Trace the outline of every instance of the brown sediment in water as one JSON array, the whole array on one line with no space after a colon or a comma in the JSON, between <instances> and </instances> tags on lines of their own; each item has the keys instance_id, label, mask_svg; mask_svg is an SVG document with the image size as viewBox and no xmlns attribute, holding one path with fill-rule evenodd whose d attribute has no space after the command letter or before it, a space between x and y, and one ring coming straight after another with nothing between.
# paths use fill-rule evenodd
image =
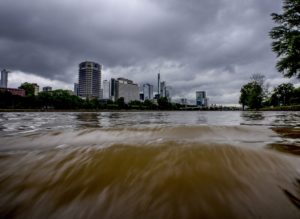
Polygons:
<instances>
[{"instance_id":1,"label":"brown sediment in water","mask_svg":"<svg viewBox=\"0 0 300 219\"><path fill-rule=\"evenodd\" d=\"M74 218L129 219L133 218L152 219L244 218L300 218L300 212L298 207L299 193L299 185L294 183L299 177L300 157L284 155L265 148L266 142L273 142L279 138L270 128L255 126L204 126L134 127L102 129L88 128L74 130L57 130L2 137L0 145L0 218Z\"/></svg>"},{"instance_id":2,"label":"brown sediment in water","mask_svg":"<svg viewBox=\"0 0 300 219\"><path fill-rule=\"evenodd\" d=\"M17 154L11 154L0 159L0 168L4 171L0 172L0 213L3 218L117 218L123 219L140 218L158 219L207 218L299 218L300 213L293 203L298 200L296 188L293 183L298 175L293 165L278 155L266 150L255 150L228 145L195 143L188 143L163 142L162 144L149 146L139 145L118 144L102 149L87 147L63 149L53 149L40 152L30 152L23 155Z\"/></svg>"},{"instance_id":3,"label":"brown sediment in water","mask_svg":"<svg viewBox=\"0 0 300 219\"><path fill-rule=\"evenodd\" d=\"M282 137L286 139L290 139L287 141L285 140L281 142L276 142L268 145L267 147L281 152L290 154L300 156L300 144L299 146L300 140L300 130L299 128L291 127L280 127L276 128L272 128L273 132L274 131ZM296 140L299 139L299 141Z\"/></svg>"},{"instance_id":4,"label":"brown sediment in water","mask_svg":"<svg viewBox=\"0 0 300 219\"><path fill-rule=\"evenodd\" d=\"M289 144L283 143L284 144L279 143L275 143L273 144L269 144L268 147L269 148L282 152L294 155L296 155L300 156L300 147L296 145Z\"/></svg>"},{"instance_id":5,"label":"brown sediment in water","mask_svg":"<svg viewBox=\"0 0 300 219\"><path fill-rule=\"evenodd\" d=\"M273 132L274 131L283 137L291 138L295 139L299 138L300 140L300 128L290 127L278 127L276 128L272 128Z\"/></svg>"}]
</instances>

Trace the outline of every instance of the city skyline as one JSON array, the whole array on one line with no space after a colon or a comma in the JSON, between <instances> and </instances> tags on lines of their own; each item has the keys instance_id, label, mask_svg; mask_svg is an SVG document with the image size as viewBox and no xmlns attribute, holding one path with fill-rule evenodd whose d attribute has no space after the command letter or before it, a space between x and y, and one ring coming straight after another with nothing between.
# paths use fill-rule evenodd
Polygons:
<instances>
[{"instance_id":1,"label":"city skyline","mask_svg":"<svg viewBox=\"0 0 300 219\"><path fill-rule=\"evenodd\" d=\"M213 2L206 0L191 0L184 2L177 0L172 2L166 1L122 1L118 0L113 2L89 0L88 4L74 1L71 5L65 0L39 3L33 0L24 3L14 0L3 0L0 4L0 69L6 68L11 70L8 83L10 87L18 87L22 82L29 81L37 83L42 87L47 86L72 90L78 74L77 67L78 63L83 60L91 60L103 64L103 79L122 77L131 79L140 85L148 83L156 85L156 73L161 72L164 76L164 80L172 86L172 95L175 99L186 98L190 100L194 98L196 90L205 90L209 95L212 104L237 104L241 86L247 82L253 73L261 73L266 75L266 81L272 87L284 82L290 81L299 85L299 81L294 79L285 79L275 70L276 56L271 50L271 40L267 34L275 24L270 17L271 12L281 12L281 1L267 0L263 2L257 0L245 2L234 0L223 2ZM83 11L84 17L78 16Z\"/></svg>"}]
</instances>

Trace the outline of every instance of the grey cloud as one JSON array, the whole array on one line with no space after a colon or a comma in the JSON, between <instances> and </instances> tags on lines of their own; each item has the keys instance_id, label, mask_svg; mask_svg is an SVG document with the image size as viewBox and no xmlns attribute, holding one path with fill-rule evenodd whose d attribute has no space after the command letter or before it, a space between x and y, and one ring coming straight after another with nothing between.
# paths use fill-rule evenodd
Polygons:
<instances>
[{"instance_id":1,"label":"grey cloud","mask_svg":"<svg viewBox=\"0 0 300 219\"><path fill-rule=\"evenodd\" d=\"M25 1L9 0L1 0L0 5L0 67L5 67L42 76L46 78L60 80L72 84L77 77L77 67L79 62L85 60L92 60L97 61L104 65L105 77L122 76L130 78L140 83L148 81L155 84L156 74L160 70L164 78L173 88L173 95L178 96L193 96L195 89L206 89L216 100L226 102L236 102L238 97L228 97L228 93L238 93L241 84L245 83L253 72L261 72L272 78L282 76L274 69L275 57L270 48L271 41L267 35L273 24L270 17L270 13L280 10L280 1L268 0L263 1L257 0L220 0L216 1L206 0L189 0L185 1L177 0L149 0L131 1L117 0L113 1L97 0L78 1L64 0L29 0Z\"/></svg>"}]
</instances>

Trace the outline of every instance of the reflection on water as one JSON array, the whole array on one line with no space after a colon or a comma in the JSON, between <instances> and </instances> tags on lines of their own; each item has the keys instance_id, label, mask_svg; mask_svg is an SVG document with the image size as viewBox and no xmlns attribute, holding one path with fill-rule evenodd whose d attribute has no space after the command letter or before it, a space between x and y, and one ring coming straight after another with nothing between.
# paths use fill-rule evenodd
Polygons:
<instances>
[{"instance_id":1,"label":"reflection on water","mask_svg":"<svg viewBox=\"0 0 300 219\"><path fill-rule=\"evenodd\" d=\"M95 113L80 113L76 115L76 120L77 118L78 122L77 124L79 128L100 128L101 126L100 121L99 114Z\"/></svg>"},{"instance_id":2,"label":"reflection on water","mask_svg":"<svg viewBox=\"0 0 300 219\"><path fill-rule=\"evenodd\" d=\"M7 134L17 134L29 132L36 132L63 129L61 130L72 129L79 129L91 127L96 128L110 128L139 127L162 127L188 125L223 125L227 126L242 125L265 126L275 126L273 127L283 126L300 127L300 112L205 112L201 111L191 112L161 112L127 112L73 113L0 113L0 135Z\"/></svg>"},{"instance_id":3,"label":"reflection on water","mask_svg":"<svg viewBox=\"0 0 300 219\"><path fill-rule=\"evenodd\" d=\"M245 111L241 113L241 116L244 120L249 122L250 120L250 122L253 121L263 121L265 119L264 114L264 113L260 111L254 112L249 112Z\"/></svg>"},{"instance_id":4,"label":"reflection on water","mask_svg":"<svg viewBox=\"0 0 300 219\"><path fill-rule=\"evenodd\" d=\"M191 218L300 218L300 171L300 113L296 112L99 112L91 113L0 113L0 120L0 206L0 218L125 218L174 219Z\"/></svg>"}]
</instances>

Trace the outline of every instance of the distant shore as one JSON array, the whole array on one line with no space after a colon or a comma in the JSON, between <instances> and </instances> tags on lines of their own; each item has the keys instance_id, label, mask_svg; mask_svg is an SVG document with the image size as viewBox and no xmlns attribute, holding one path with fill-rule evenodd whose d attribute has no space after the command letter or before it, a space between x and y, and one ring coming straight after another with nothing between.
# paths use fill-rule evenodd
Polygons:
<instances>
[{"instance_id":1,"label":"distant shore","mask_svg":"<svg viewBox=\"0 0 300 219\"><path fill-rule=\"evenodd\" d=\"M300 105L295 105L291 106L285 106L269 107L262 108L259 110L264 111L300 111Z\"/></svg>"},{"instance_id":2,"label":"distant shore","mask_svg":"<svg viewBox=\"0 0 300 219\"><path fill-rule=\"evenodd\" d=\"M93 109L69 109L65 110L55 109L48 110L34 109L0 109L0 112L169 112L174 112L193 111L243 111L241 110L147 110L129 109L106 109L97 109L99 110Z\"/></svg>"},{"instance_id":3,"label":"distant shore","mask_svg":"<svg viewBox=\"0 0 300 219\"><path fill-rule=\"evenodd\" d=\"M148 110L128 109L78 109L65 109L67 110L59 109L46 109L48 110L40 109L0 109L0 112L152 112L177 111L227 111L243 111L241 110L215 110L217 109L212 110L208 109L202 110ZM300 105L295 105L297 106L287 106L273 107L268 107L257 110L244 110L247 111L300 111Z\"/></svg>"}]
</instances>

